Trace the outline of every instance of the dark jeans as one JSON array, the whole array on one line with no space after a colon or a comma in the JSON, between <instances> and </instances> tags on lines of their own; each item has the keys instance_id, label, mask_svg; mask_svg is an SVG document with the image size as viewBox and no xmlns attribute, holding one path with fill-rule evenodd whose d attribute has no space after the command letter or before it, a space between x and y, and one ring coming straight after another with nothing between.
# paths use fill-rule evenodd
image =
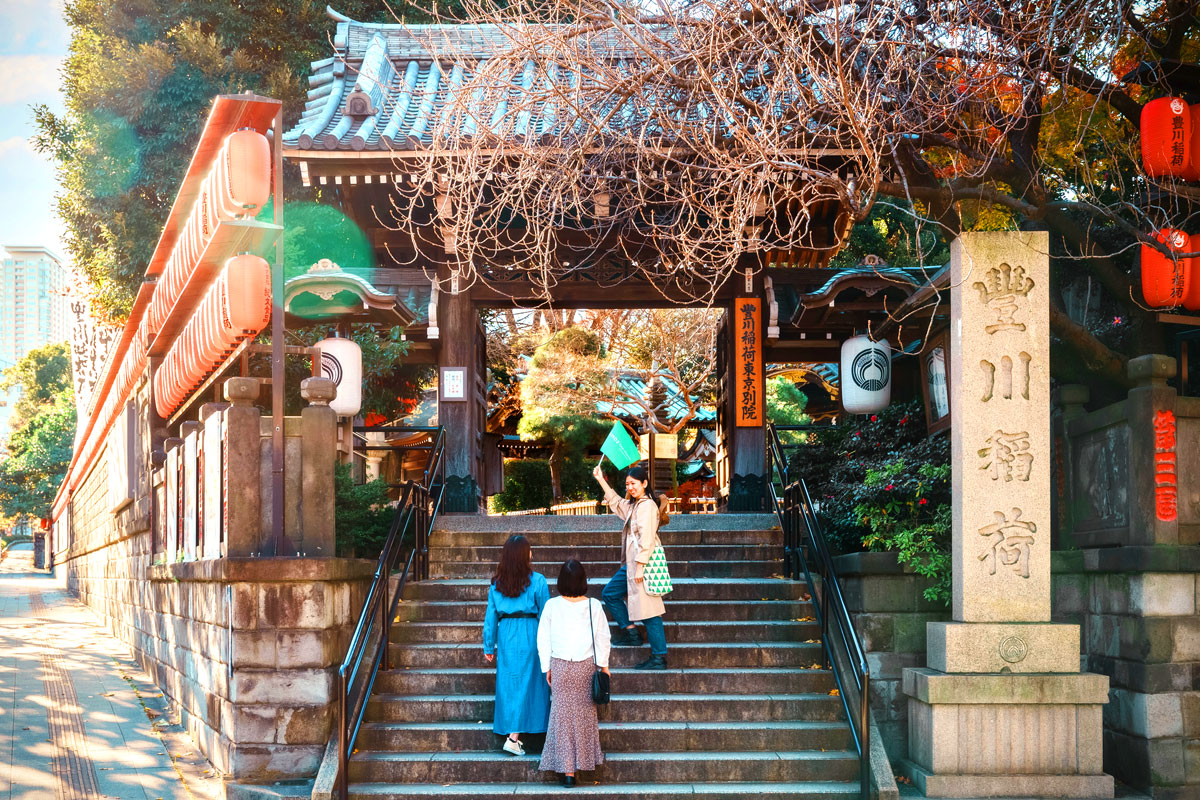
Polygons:
<instances>
[{"instance_id":1,"label":"dark jeans","mask_svg":"<svg viewBox=\"0 0 1200 800\"><path fill-rule=\"evenodd\" d=\"M627 606L627 567L623 565L604 587L601 593L603 604L621 629L631 626ZM667 649L664 625L661 615L640 621L645 626L652 654L657 655L667 655Z\"/></svg>"}]
</instances>

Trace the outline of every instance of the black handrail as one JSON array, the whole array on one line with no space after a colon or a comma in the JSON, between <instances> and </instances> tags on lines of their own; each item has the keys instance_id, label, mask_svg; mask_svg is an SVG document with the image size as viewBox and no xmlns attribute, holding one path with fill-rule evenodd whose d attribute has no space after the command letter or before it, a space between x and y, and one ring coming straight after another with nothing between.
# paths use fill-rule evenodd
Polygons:
<instances>
[{"instance_id":1,"label":"black handrail","mask_svg":"<svg viewBox=\"0 0 1200 800\"><path fill-rule=\"evenodd\" d=\"M860 759L860 791L862 800L869 800L871 783L870 756L870 714L869 699L870 675L865 653L844 599L836 571L804 478L789 479L785 450L799 445L783 446L778 431L805 430L809 428L768 425L767 452L771 501L784 533L785 575L792 580L804 579L808 584L821 632L823 652L837 685ZM847 692L848 678L852 678L857 697L857 709L853 708ZM813 579L813 569L821 580L819 586Z\"/></svg>"},{"instance_id":2,"label":"black handrail","mask_svg":"<svg viewBox=\"0 0 1200 800\"><path fill-rule=\"evenodd\" d=\"M445 431L441 427L424 429L391 428L386 431L435 432L421 480L396 484L401 491L393 521L345 657L338 670L338 713L337 726L338 758L335 782L338 798L346 800L348 793L348 761L364 717L367 704L380 668L390 669L389 642L390 621L394 619L398 602L410 573L415 581L427 579L429 571L429 534L440 509L445 483ZM406 535L412 529L412 544L395 592L390 594L391 574L399 565Z\"/></svg>"}]
</instances>

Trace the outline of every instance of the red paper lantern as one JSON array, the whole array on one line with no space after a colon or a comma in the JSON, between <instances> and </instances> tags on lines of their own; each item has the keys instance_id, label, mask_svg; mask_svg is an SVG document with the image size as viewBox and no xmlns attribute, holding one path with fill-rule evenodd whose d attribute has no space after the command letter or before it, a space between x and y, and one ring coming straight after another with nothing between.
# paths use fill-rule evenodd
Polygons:
<instances>
[{"instance_id":1,"label":"red paper lantern","mask_svg":"<svg viewBox=\"0 0 1200 800\"><path fill-rule=\"evenodd\" d=\"M1181 304L1190 293L1195 294L1192 288L1195 269L1191 258L1183 259L1169 257L1148 244L1143 244L1141 250L1141 275L1143 295L1147 304L1152 307L1161 308L1175 307ZM1166 228L1153 235L1155 239L1167 245L1168 249L1176 253L1193 251L1192 238L1182 231Z\"/></svg>"},{"instance_id":2,"label":"red paper lantern","mask_svg":"<svg viewBox=\"0 0 1200 800\"><path fill-rule=\"evenodd\" d=\"M1200 311L1200 257L1193 257L1185 260L1188 262L1186 269L1187 273L1182 301L1184 308L1190 311ZM1189 239L1188 251L1193 252L1200 252L1200 235L1192 235Z\"/></svg>"},{"instance_id":3,"label":"red paper lantern","mask_svg":"<svg viewBox=\"0 0 1200 800\"><path fill-rule=\"evenodd\" d=\"M1149 177L1183 176L1184 172L1190 170L1192 139L1193 132L1192 127L1193 117L1186 102L1178 97L1166 97L1153 100L1144 105L1141 114L1141 146L1144 170Z\"/></svg>"},{"instance_id":4,"label":"red paper lantern","mask_svg":"<svg viewBox=\"0 0 1200 800\"><path fill-rule=\"evenodd\" d=\"M230 218L255 214L270 197L271 183L271 156L269 143L264 135L253 130L239 130L227 138L214 172L214 201L223 217Z\"/></svg>"},{"instance_id":5,"label":"red paper lantern","mask_svg":"<svg viewBox=\"0 0 1200 800\"><path fill-rule=\"evenodd\" d=\"M269 323L271 312L270 266L263 258L249 254L241 254L228 260L222 272L211 286L190 320L172 346L155 378L155 403L160 415L165 418L175 411L242 341L255 335Z\"/></svg>"},{"instance_id":6,"label":"red paper lantern","mask_svg":"<svg viewBox=\"0 0 1200 800\"><path fill-rule=\"evenodd\" d=\"M1188 162L1180 173L1180 177L1189 181L1200 181L1200 103L1189 106L1189 113L1191 125L1191 135L1189 140L1188 151L1189 155Z\"/></svg>"},{"instance_id":7,"label":"red paper lantern","mask_svg":"<svg viewBox=\"0 0 1200 800\"><path fill-rule=\"evenodd\" d=\"M220 223L257 213L271 195L271 158L269 142L263 134L249 129L236 132L227 137L200 189L184 228L173 249L158 283L148 312L152 329L158 331L181 294L214 232Z\"/></svg>"}]
</instances>

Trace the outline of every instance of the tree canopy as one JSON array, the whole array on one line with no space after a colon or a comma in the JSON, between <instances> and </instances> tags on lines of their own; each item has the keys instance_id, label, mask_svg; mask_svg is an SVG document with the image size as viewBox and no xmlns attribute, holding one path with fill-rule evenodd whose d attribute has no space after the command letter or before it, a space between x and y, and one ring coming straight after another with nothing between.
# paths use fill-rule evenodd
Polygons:
<instances>
[{"instance_id":1,"label":"tree canopy","mask_svg":"<svg viewBox=\"0 0 1200 800\"><path fill-rule=\"evenodd\" d=\"M42 105L33 110L39 129L36 145L57 160L60 186L56 207L67 228L67 247L73 263L87 278L94 293L93 309L116 319L125 318L186 169L214 95L252 91L284 100L285 123L295 119L302 107L304 83L311 61L329 56L331 23L323 4L299 0L183 0L134 0L118 3L101 0L69 0L65 13L71 32L70 50L62 76L67 112L58 116ZM385 4L368 0L342 0L338 9L359 19L394 22Z\"/></svg>"},{"instance_id":2,"label":"tree canopy","mask_svg":"<svg viewBox=\"0 0 1200 800\"><path fill-rule=\"evenodd\" d=\"M648 4L608 0L468 0L468 17L498 26L502 39L444 115L439 136L449 136L474 104L507 90L515 62L530 64L534 75L509 116L554 108L553 122L540 137L518 137L495 120L468 141L450 139L445 154L426 161L426 182L436 181L454 215L444 221L458 249L447 265L465 285L478 278L476 266L507 257L548 291L573 265L600 259L615 241L637 243L618 254L659 284L706 299L754 258L789 249L838 252L855 223L865 238L883 221L885 241L904 231L905 259L940 267L946 241L968 230L1049 229L1055 270L1050 325L1061 349L1053 367L1060 377L1077 378L1080 367L1107 382L1124 383L1128 356L1163 350L1165 335L1155 315L1143 307L1133 278L1139 242L1166 250L1151 234L1167 224L1186 228L1195 222L1200 193L1174 180L1147 177L1140 164L1138 126L1142 105L1154 97L1200 93L1200 30L1193 4L1185 0L1028 2L1008 0L847 0L717 0ZM1092 281L1105 298L1099 318L1077 313L1067 296L1080 279ZM526 221L523 236L495 223L500 212ZM555 25L523 25L531 15ZM560 80L563 69L580 78Z\"/></svg>"},{"instance_id":3,"label":"tree canopy","mask_svg":"<svg viewBox=\"0 0 1200 800\"><path fill-rule=\"evenodd\" d=\"M76 423L76 414L68 343L56 343L31 351L14 366L4 371L0 392L19 384L22 388L22 397L16 402L10 422L11 431L7 446L7 457L0 461L0 515L12 517L27 516L45 518L70 463Z\"/></svg>"}]
</instances>

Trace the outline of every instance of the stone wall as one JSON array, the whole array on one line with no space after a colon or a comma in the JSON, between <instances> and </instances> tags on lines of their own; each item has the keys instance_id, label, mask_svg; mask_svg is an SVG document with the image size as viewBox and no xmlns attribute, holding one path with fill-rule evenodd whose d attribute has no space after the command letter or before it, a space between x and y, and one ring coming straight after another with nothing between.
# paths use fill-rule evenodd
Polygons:
<instances>
[{"instance_id":1,"label":"stone wall","mask_svg":"<svg viewBox=\"0 0 1200 800\"><path fill-rule=\"evenodd\" d=\"M1175 360L1162 356L1145 356L1130 361L1129 374L1136 384L1125 401L1086 413L1088 396L1084 387L1064 386L1056 395L1060 409L1055 422L1056 458L1059 466L1056 551L1052 569L1054 620L1080 624L1082 668L1110 677L1109 702L1104 711L1104 769L1125 783L1166 800L1200 797L1200 545L1200 399L1179 397L1165 382L1175 375Z\"/></svg>"},{"instance_id":2,"label":"stone wall","mask_svg":"<svg viewBox=\"0 0 1200 800\"><path fill-rule=\"evenodd\" d=\"M1106 548L1054 553L1054 620L1079 624L1082 629L1081 649L1084 669L1110 676L1109 702L1104 711L1104 769L1115 777L1156 797L1170 800L1200 797L1200 548L1163 546Z\"/></svg>"},{"instance_id":3,"label":"stone wall","mask_svg":"<svg viewBox=\"0 0 1200 800\"><path fill-rule=\"evenodd\" d=\"M206 406L200 417L227 435L219 458L194 459L206 469L234 477L223 502L229 506L213 517L211 502L175 503L173 528L180 530L178 546L167 546L165 469L151 469L149 414L133 414L139 425L111 441L71 498L69 510L54 526L56 576L96 612L107 628L129 645L136 659L164 692L201 751L232 783L251 784L315 776L333 729L335 671L358 616L374 562L324 557L250 557L270 535L270 503L261 503L271 476L259 464L270 432L245 396L232 406ZM287 541L307 552L332 552L332 449L327 459L307 459L287 476ZM308 436L321 443L332 441L333 421L327 409L314 406L285 426L296 452ZM179 453L160 453L154 462L172 464ZM205 475L184 475L192 487L205 485ZM128 443L133 457L124 461L114 449ZM167 440L168 448L180 450L183 439ZM123 489L120 477L128 467L129 485ZM320 524L303 525L303 520L320 516ZM202 435L205 425L186 422ZM247 474L261 480L235 480ZM325 477L312 474L316 463Z\"/></svg>"},{"instance_id":4,"label":"stone wall","mask_svg":"<svg viewBox=\"0 0 1200 800\"><path fill-rule=\"evenodd\" d=\"M928 580L911 572L899 564L894 553L853 553L836 557L834 561L848 606L862 640L871 673L871 706L875 721L889 758L894 762L908 755L908 704L901 685L902 670L907 667L923 667L926 662L926 623L950 619L949 610L943 605L926 600L923 593L929 584Z\"/></svg>"}]
</instances>

